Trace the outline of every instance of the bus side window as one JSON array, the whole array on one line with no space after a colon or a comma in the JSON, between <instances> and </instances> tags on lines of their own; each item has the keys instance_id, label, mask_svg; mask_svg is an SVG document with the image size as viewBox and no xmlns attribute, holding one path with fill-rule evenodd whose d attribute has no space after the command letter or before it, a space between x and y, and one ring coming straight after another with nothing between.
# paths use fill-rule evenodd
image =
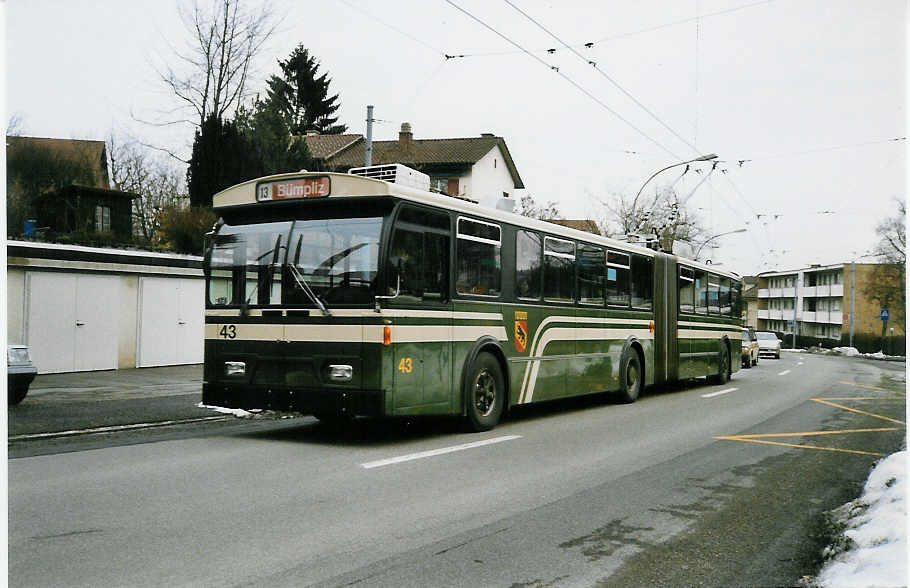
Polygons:
<instances>
[{"instance_id":1,"label":"bus side window","mask_svg":"<svg viewBox=\"0 0 910 588\"><path fill-rule=\"evenodd\" d=\"M456 291L461 294L499 297L501 291L501 226L466 218L459 218L457 224L458 230L456 246Z\"/></svg>"},{"instance_id":2,"label":"bus side window","mask_svg":"<svg viewBox=\"0 0 910 588\"><path fill-rule=\"evenodd\" d=\"M607 255L607 305L622 306L628 307L630 304L630 282L629 278L630 270L630 261L629 254L617 252L610 250Z\"/></svg>"},{"instance_id":3,"label":"bus side window","mask_svg":"<svg viewBox=\"0 0 910 588\"><path fill-rule=\"evenodd\" d=\"M709 294L708 289L708 281L706 273L701 270L695 270L695 312L699 314L707 314L708 306L708 298Z\"/></svg>"},{"instance_id":4,"label":"bus side window","mask_svg":"<svg viewBox=\"0 0 910 588\"><path fill-rule=\"evenodd\" d=\"M679 267L679 311L682 313L694 313L695 286L694 277L694 272L691 268Z\"/></svg>"},{"instance_id":5,"label":"bus side window","mask_svg":"<svg viewBox=\"0 0 910 588\"><path fill-rule=\"evenodd\" d=\"M631 259L632 307L650 310L653 306L652 284L653 276L652 260L650 257L634 254L632 254Z\"/></svg>"},{"instance_id":6,"label":"bus side window","mask_svg":"<svg viewBox=\"0 0 910 588\"><path fill-rule=\"evenodd\" d=\"M712 274L708 274L708 288L709 286L708 296L709 314L716 316L720 315L721 304L720 295L720 278Z\"/></svg>"},{"instance_id":7,"label":"bus side window","mask_svg":"<svg viewBox=\"0 0 910 588\"><path fill-rule=\"evenodd\" d=\"M602 248L581 243L578 246L578 279L579 301L584 304L591 304L603 306L605 298L604 293L604 284L606 270L605 265L605 254Z\"/></svg>"},{"instance_id":8,"label":"bus side window","mask_svg":"<svg viewBox=\"0 0 910 588\"><path fill-rule=\"evenodd\" d=\"M732 308L730 296L731 294L730 282L729 278L721 278L719 284L719 300L720 314L723 316L731 316Z\"/></svg>"},{"instance_id":9,"label":"bus side window","mask_svg":"<svg viewBox=\"0 0 910 588\"><path fill-rule=\"evenodd\" d=\"M539 300L541 296L542 272L542 239L540 235L528 231L518 230L516 236L516 296L521 299Z\"/></svg>"},{"instance_id":10,"label":"bus side window","mask_svg":"<svg viewBox=\"0 0 910 588\"><path fill-rule=\"evenodd\" d=\"M398 302L435 301L443 301L447 298L448 288L448 222L448 217L442 214L406 207L399 215L390 245L387 266L387 287L390 295L394 294L396 285L400 285Z\"/></svg>"},{"instance_id":11,"label":"bus side window","mask_svg":"<svg viewBox=\"0 0 910 588\"><path fill-rule=\"evenodd\" d=\"M545 236L544 243L544 298L549 301L560 302L574 302L575 262L575 243L570 241Z\"/></svg>"}]
</instances>

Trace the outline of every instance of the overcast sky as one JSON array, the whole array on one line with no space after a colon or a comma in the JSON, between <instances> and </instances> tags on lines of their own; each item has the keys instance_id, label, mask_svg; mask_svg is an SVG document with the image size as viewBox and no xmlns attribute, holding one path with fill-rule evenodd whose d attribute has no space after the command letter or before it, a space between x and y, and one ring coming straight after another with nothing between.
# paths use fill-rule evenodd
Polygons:
<instances>
[{"instance_id":1,"label":"overcast sky","mask_svg":"<svg viewBox=\"0 0 910 588\"><path fill-rule=\"evenodd\" d=\"M402 122L410 122L416 139L478 136L487 131L504 137L528 191L540 203L555 200L566 218L601 218L606 214L600 202L619 192L633 196L652 173L662 167L706 153L717 153L723 162L689 200L713 234L744 228L749 231L718 238L713 261L742 274L848 261L874 246L874 224L895 212L894 200L906 198L906 0L678 0L559 2L512 0L515 5L582 55L577 56L506 2L475 0L443 0L273 0L282 25L260 59L256 89L299 42L304 44L332 77L332 91L340 94L340 120L353 132L365 133L366 104L375 104L375 140L395 139ZM193 130L186 126L163 130L136 121L154 119L176 105L154 73L188 40L175 3L168 0L10 0L5 3L7 34L7 116L21 115L23 135L104 140L112 130L188 154ZM691 171L675 187L685 197L704 176ZM645 190L676 182L682 167L660 174Z\"/></svg>"}]
</instances>

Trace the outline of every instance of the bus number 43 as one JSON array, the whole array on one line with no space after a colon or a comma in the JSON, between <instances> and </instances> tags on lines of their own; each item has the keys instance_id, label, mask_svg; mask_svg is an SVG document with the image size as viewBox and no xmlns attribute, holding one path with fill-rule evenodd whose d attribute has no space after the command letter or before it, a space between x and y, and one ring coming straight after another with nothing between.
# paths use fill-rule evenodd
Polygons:
<instances>
[{"instance_id":1,"label":"bus number 43","mask_svg":"<svg viewBox=\"0 0 910 588\"><path fill-rule=\"evenodd\" d=\"M412 358L406 357L400 360L398 367L399 372L410 374L413 370Z\"/></svg>"},{"instance_id":2,"label":"bus number 43","mask_svg":"<svg viewBox=\"0 0 910 588\"><path fill-rule=\"evenodd\" d=\"M223 325L219 332L220 336L225 339L234 339L236 336L236 325Z\"/></svg>"}]
</instances>

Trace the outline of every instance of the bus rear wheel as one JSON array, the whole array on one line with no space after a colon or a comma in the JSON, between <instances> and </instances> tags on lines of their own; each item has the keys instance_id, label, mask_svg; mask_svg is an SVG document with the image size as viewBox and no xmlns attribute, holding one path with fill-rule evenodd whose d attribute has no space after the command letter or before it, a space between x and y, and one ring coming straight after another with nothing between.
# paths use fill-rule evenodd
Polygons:
<instances>
[{"instance_id":1,"label":"bus rear wheel","mask_svg":"<svg viewBox=\"0 0 910 588\"><path fill-rule=\"evenodd\" d=\"M500 365L494 356L486 352L480 352L469 367L465 393L467 420L466 424L469 431L476 432L488 431L497 425L502 415L505 397L505 390L504 379Z\"/></svg>"},{"instance_id":2,"label":"bus rear wheel","mask_svg":"<svg viewBox=\"0 0 910 588\"><path fill-rule=\"evenodd\" d=\"M620 363L620 398L622 402L627 403L635 402L640 395L643 384L642 379L642 372L640 359L638 354L633 348L627 348L623 352Z\"/></svg>"},{"instance_id":3,"label":"bus rear wheel","mask_svg":"<svg viewBox=\"0 0 910 588\"><path fill-rule=\"evenodd\" d=\"M721 343L718 358L718 373L708 377L710 382L716 384L724 384L728 382L730 378L730 363L729 352L725 344Z\"/></svg>"}]
</instances>

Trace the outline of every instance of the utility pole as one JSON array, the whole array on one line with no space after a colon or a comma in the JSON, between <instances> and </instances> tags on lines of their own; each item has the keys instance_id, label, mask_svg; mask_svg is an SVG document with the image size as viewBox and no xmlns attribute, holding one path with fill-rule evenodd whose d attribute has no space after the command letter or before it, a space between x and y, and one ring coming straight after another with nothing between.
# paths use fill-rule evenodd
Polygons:
<instances>
[{"instance_id":1,"label":"utility pole","mask_svg":"<svg viewBox=\"0 0 910 588\"><path fill-rule=\"evenodd\" d=\"M372 136L373 114L374 105L367 105L367 132L365 150L365 159L364 166L372 166Z\"/></svg>"},{"instance_id":2,"label":"utility pole","mask_svg":"<svg viewBox=\"0 0 910 588\"><path fill-rule=\"evenodd\" d=\"M796 340L798 325L797 319L798 297L799 279L800 281L801 272L797 272L796 276L794 279L794 298L793 322L792 349L796 349Z\"/></svg>"}]
</instances>

